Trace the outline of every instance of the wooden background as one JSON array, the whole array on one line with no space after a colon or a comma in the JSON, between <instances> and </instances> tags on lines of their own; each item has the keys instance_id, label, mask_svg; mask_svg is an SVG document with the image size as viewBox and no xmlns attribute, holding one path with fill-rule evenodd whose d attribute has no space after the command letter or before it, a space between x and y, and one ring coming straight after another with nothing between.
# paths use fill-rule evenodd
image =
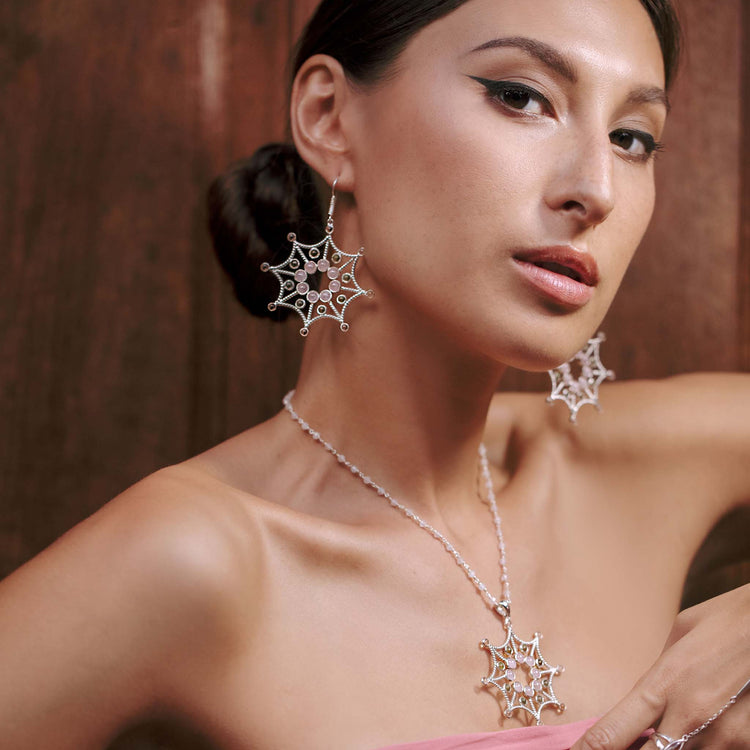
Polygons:
<instances>
[{"instance_id":1,"label":"wooden background","mask_svg":"<svg viewBox=\"0 0 750 750\"><path fill-rule=\"evenodd\" d=\"M0 539L0 578L133 482L160 467L181 460L271 415L294 380L302 346L295 324L286 327L249 319L234 302L213 258L205 228L204 192L211 178L233 160L284 134L285 65L289 47L316 0L5 0L0 5ZM747 139L750 117L747 80L750 3L745 0L681 0L689 48L673 97L675 106L658 169L659 199L655 219L606 322L605 359L621 378L656 377L697 370L750 370L750 178ZM736 515L707 545L685 596L690 602L748 579L748 513ZM527 390L547 387L544 377L510 373L506 385Z\"/></svg>"}]
</instances>

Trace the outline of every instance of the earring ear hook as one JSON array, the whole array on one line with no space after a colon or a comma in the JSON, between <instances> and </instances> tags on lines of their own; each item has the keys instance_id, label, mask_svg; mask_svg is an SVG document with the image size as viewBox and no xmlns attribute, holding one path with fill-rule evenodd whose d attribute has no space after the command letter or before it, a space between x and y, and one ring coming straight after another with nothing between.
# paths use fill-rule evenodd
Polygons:
<instances>
[{"instance_id":1,"label":"earring ear hook","mask_svg":"<svg viewBox=\"0 0 750 750\"><path fill-rule=\"evenodd\" d=\"M328 235L332 234L334 227L333 216L335 208L336 197L335 192L338 181L338 175L334 180L331 189L331 197L329 205L328 216L326 226L326 231Z\"/></svg>"}]
</instances>

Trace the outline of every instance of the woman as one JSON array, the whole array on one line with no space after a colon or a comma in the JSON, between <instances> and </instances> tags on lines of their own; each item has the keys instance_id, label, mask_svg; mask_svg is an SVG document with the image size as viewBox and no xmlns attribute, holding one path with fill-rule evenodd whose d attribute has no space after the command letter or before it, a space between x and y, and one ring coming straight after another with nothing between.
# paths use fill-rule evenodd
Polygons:
<instances>
[{"instance_id":1,"label":"woman","mask_svg":"<svg viewBox=\"0 0 750 750\"><path fill-rule=\"evenodd\" d=\"M365 247L363 259L335 254L312 229L319 209L306 167L266 149L251 163L256 173L234 172L212 191L214 237L223 263L246 285L266 288L252 303L259 310L304 298L300 313L330 314L323 292L344 296L342 321L311 321L298 387L280 415L188 461L158 472L132 487L4 582L0 590L1 722L7 748L97 748L132 718L157 710L186 716L224 748L375 748L436 738L421 747L627 748L652 726L654 747L692 731L728 702L749 676L748 586L676 616L681 588L691 557L716 519L750 497L746 376L693 376L656 384L612 384L601 391L602 417L581 411L578 425L532 396L493 395L506 365L541 371L567 360L598 328L649 220L654 202L653 159L667 114L666 88L675 63L675 28L666 0L481 0L381 3L324 0L300 47L290 107L295 150L316 174L321 195L337 186L331 237L344 254ZM742 696L692 742L695 747L746 747L750 698ZM305 246L284 241L290 215ZM315 268L284 265L294 251ZM256 255L242 264L245 248L249 236ZM542 647L530 642L535 629L546 634ZM301 190L298 204L288 197L292 181ZM347 268L331 275L321 259ZM291 298L277 282L294 279ZM263 254L264 237L279 240Z\"/></svg>"}]
</instances>

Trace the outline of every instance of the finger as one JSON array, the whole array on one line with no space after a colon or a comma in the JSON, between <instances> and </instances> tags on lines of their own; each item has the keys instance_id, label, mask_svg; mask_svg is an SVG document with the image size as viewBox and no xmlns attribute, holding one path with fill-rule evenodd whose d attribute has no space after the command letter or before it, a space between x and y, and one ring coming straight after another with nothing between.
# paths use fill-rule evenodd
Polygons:
<instances>
[{"instance_id":1,"label":"finger","mask_svg":"<svg viewBox=\"0 0 750 750\"><path fill-rule=\"evenodd\" d=\"M693 630L700 621L705 609L701 603L678 613L663 648L662 653L667 651L684 637L692 632Z\"/></svg>"},{"instance_id":2,"label":"finger","mask_svg":"<svg viewBox=\"0 0 750 750\"><path fill-rule=\"evenodd\" d=\"M659 687L664 683L649 672L625 697L591 727L586 732L574 745L570 750L627 750L642 734L647 729L654 726L664 713L666 702L664 691Z\"/></svg>"}]
</instances>

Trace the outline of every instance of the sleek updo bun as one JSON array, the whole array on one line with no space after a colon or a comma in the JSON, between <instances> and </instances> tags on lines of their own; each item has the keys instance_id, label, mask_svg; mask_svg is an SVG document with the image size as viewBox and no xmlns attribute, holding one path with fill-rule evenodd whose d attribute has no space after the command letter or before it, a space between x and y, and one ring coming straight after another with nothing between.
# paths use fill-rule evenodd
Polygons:
<instances>
[{"instance_id":1,"label":"sleek updo bun","mask_svg":"<svg viewBox=\"0 0 750 750\"><path fill-rule=\"evenodd\" d=\"M312 170L299 156L293 145L274 143L261 147L252 157L237 162L211 184L208 194L209 227L215 251L222 267L232 281L236 299L254 315L283 321L291 311L280 306L274 313L268 311L268 303L276 299L280 287L275 275L259 270L263 262L275 265L283 261L292 249L286 235L296 232L301 241L317 241L325 233L322 211Z\"/></svg>"}]
</instances>

